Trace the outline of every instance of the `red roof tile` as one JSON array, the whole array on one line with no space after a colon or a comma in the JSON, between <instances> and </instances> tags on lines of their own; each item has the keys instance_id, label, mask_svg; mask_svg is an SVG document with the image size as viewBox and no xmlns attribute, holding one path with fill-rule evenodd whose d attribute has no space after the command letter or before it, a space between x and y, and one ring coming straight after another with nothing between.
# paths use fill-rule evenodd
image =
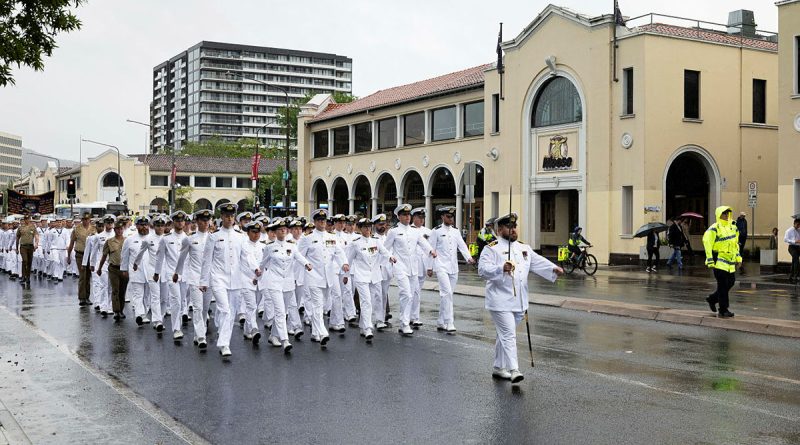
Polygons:
<instances>
[{"instance_id":1,"label":"red roof tile","mask_svg":"<svg viewBox=\"0 0 800 445\"><path fill-rule=\"evenodd\" d=\"M321 113L316 116L312 121L319 121L352 114L371 109L398 104L433 95L480 85L484 84L484 71L491 67L491 63L421 81L378 91L368 96L346 104L331 104Z\"/></svg>"},{"instance_id":2,"label":"red roof tile","mask_svg":"<svg viewBox=\"0 0 800 445\"><path fill-rule=\"evenodd\" d=\"M683 27L659 23L653 23L640 26L633 31L646 32L677 37L703 40L711 42L757 49L773 51L777 51L778 47L777 43L762 39L749 38L723 32L703 29Z\"/></svg>"}]
</instances>

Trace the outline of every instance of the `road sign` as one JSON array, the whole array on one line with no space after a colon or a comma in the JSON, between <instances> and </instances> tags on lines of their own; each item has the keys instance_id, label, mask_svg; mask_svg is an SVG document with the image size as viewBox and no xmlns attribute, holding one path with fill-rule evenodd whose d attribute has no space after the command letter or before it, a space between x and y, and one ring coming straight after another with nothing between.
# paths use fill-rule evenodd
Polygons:
<instances>
[{"instance_id":1,"label":"road sign","mask_svg":"<svg viewBox=\"0 0 800 445\"><path fill-rule=\"evenodd\" d=\"M748 207L752 208L756 208L757 206L757 196L753 196L748 199Z\"/></svg>"},{"instance_id":2,"label":"road sign","mask_svg":"<svg viewBox=\"0 0 800 445\"><path fill-rule=\"evenodd\" d=\"M477 170L477 163L473 162L469 162L465 164L464 177L464 186L474 186L476 182Z\"/></svg>"},{"instance_id":3,"label":"road sign","mask_svg":"<svg viewBox=\"0 0 800 445\"><path fill-rule=\"evenodd\" d=\"M473 185L466 185L465 188L464 203L467 204L471 204L475 203L474 188L476 187Z\"/></svg>"},{"instance_id":4,"label":"road sign","mask_svg":"<svg viewBox=\"0 0 800 445\"><path fill-rule=\"evenodd\" d=\"M752 181L748 182L748 194L749 198L755 198L757 195L757 182L755 181Z\"/></svg>"}]
</instances>

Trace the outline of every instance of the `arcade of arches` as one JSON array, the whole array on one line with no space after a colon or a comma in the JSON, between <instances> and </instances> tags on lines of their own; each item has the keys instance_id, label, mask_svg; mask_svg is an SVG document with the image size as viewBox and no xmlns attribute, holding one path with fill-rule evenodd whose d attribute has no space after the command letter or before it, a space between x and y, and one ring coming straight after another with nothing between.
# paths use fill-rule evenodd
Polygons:
<instances>
[{"instance_id":1,"label":"arcade of arches","mask_svg":"<svg viewBox=\"0 0 800 445\"><path fill-rule=\"evenodd\" d=\"M483 167L478 164L476 172L476 183L474 187L474 204L465 203L465 188L463 184L463 168L457 171L457 177L450 166L440 165L422 172L412 169L396 175L386 171L368 176L362 173L354 174L349 178L338 176L327 181L322 178L317 178L311 182L309 201L312 208L329 208L332 214L352 214L370 217L383 212L392 218L396 206L400 203L407 203L415 207L424 207L428 210L426 224L431 227L440 224L434 210L441 206L457 206L457 226L463 230L470 228L469 239L474 240L476 234L482 228L485 218L483 176ZM470 207L472 219L470 220Z\"/></svg>"}]
</instances>

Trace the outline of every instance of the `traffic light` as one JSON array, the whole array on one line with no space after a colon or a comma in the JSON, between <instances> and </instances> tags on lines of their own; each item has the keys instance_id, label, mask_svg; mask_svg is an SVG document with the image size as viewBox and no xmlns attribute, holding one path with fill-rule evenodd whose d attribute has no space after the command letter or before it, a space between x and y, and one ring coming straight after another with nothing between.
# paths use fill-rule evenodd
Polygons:
<instances>
[{"instance_id":1,"label":"traffic light","mask_svg":"<svg viewBox=\"0 0 800 445\"><path fill-rule=\"evenodd\" d=\"M76 185L75 180L71 178L67 180L67 198L72 199L76 198Z\"/></svg>"},{"instance_id":2,"label":"traffic light","mask_svg":"<svg viewBox=\"0 0 800 445\"><path fill-rule=\"evenodd\" d=\"M267 207L271 207L272 203L272 190L268 188L264 190L264 198L263 205Z\"/></svg>"}]
</instances>

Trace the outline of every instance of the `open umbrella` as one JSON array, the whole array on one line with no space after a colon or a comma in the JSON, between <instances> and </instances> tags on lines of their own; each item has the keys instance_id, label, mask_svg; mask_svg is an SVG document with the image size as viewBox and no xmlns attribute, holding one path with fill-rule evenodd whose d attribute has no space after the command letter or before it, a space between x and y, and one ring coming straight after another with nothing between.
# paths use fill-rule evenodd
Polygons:
<instances>
[{"instance_id":1,"label":"open umbrella","mask_svg":"<svg viewBox=\"0 0 800 445\"><path fill-rule=\"evenodd\" d=\"M690 218L704 219L705 218L701 215L697 213L693 212L686 212L682 214L679 216L685 218L687 217Z\"/></svg>"},{"instance_id":2,"label":"open umbrella","mask_svg":"<svg viewBox=\"0 0 800 445\"><path fill-rule=\"evenodd\" d=\"M665 231L669 228L666 224L659 222L650 222L640 227L636 232L634 236L638 238L641 237L646 237L649 233L653 232L657 233Z\"/></svg>"}]
</instances>

